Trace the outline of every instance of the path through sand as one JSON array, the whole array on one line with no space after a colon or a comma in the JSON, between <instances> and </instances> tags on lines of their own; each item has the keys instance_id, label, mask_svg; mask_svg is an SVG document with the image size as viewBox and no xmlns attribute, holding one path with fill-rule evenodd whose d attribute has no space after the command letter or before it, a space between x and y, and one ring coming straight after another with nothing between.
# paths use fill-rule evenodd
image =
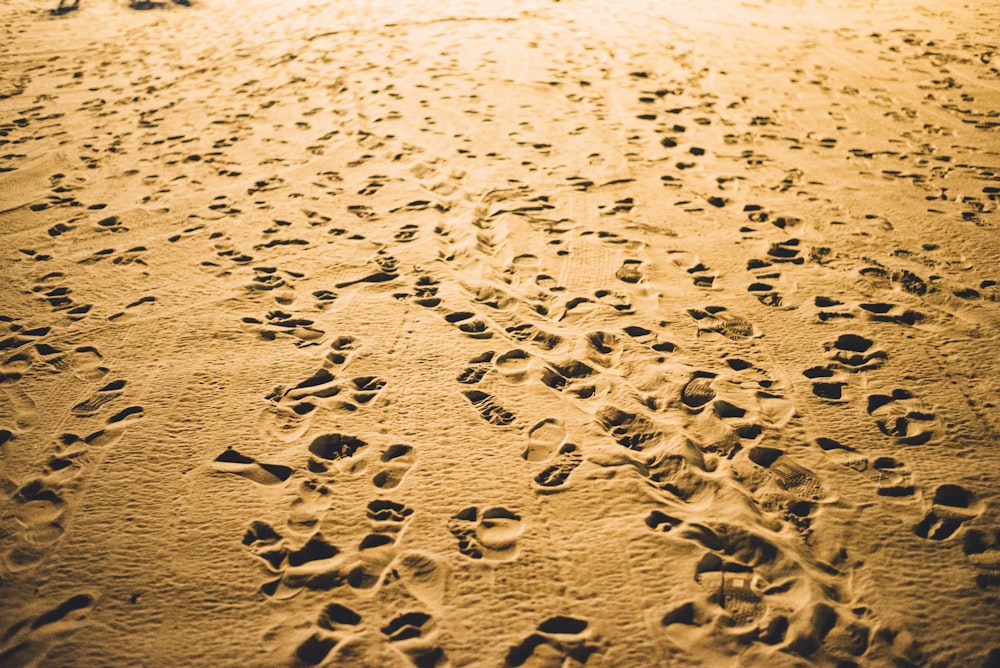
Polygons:
<instances>
[{"instance_id":1,"label":"path through sand","mask_svg":"<svg viewBox=\"0 0 1000 668\"><path fill-rule=\"evenodd\" d=\"M998 195L1000 191L1000 12L987 3L654 1L341 2L212 0L139 12L111 0L84 0L78 11L54 18L39 1L9 0L0 9L0 385L0 665L671 666L1000 666L1000 487Z\"/></svg>"}]
</instances>

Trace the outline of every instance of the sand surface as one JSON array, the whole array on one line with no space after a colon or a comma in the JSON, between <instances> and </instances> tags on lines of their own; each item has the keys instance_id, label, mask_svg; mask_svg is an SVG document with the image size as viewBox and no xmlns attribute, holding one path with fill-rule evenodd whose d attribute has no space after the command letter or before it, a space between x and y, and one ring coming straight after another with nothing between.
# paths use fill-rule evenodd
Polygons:
<instances>
[{"instance_id":1,"label":"sand surface","mask_svg":"<svg viewBox=\"0 0 1000 668\"><path fill-rule=\"evenodd\" d=\"M135 12L122 0L83 0L78 11L52 17L53 1L4 0L0 13L0 666L113 666L996 666L1000 665L1000 235L1000 6L976 1L451 1L204 0Z\"/></svg>"}]
</instances>

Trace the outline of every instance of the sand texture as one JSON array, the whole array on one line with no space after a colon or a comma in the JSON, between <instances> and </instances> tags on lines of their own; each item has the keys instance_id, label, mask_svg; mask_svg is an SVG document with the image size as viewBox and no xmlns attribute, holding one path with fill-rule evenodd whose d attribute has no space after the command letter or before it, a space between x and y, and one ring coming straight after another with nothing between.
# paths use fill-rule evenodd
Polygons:
<instances>
[{"instance_id":1,"label":"sand texture","mask_svg":"<svg viewBox=\"0 0 1000 668\"><path fill-rule=\"evenodd\" d=\"M963 0L445 1L194 0L190 5L83 0L77 10L51 15L57 0L3 0L0 20L0 666L744 667L1000 667L1000 216L1000 5Z\"/></svg>"}]
</instances>

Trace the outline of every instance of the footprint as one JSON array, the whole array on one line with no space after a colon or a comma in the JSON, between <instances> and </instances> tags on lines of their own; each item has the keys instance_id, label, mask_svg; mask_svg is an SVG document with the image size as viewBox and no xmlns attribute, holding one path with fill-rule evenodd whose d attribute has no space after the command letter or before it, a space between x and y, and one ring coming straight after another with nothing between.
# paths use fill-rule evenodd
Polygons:
<instances>
[{"instance_id":1,"label":"footprint","mask_svg":"<svg viewBox=\"0 0 1000 668\"><path fill-rule=\"evenodd\" d=\"M280 534L268 522L254 521L243 535L242 544L256 556L264 561L272 572L278 572L284 564L288 551Z\"/></svg>"},{"instance_id":2,"label":"footprint","mask_svg":"<svg viewBox=\"0 0 1000 668\"><path fill-rule=\"evenodd\" d=\"M366 446L366 442L356 437L337 433L320 435L314 439L308 447L308 451L314 456L309 459L308 467L311 472L322 473L327 471L330 463L351 458L360 450Z\"/></svg>"},{"instance_id":3,"label":"footprint","mask_svg":"<svg viewBox=\"0 0 1000 668\"><path fill-rule=\"evenodd\" d=\"M762 593L767 587L767 583L754 574L753 568L739 563L722 559L714 554L706 554L697 565L695 577L696 582L711 593L708 600L726 611L729 625L741 627L757 623L764 615L766 607Z\"/></svg>"},{"instance_id":4,"label":"footprint","mask_svg":"<svg viewBox=\"0 0 1000 668\"><path fill-rule=\"evenodd\" d=\"M457 378L458 382L464 384L478 384L492 368L492 361L495 355L494 351L488 351L469 360L469 364Z\"/></svg>"},{"instance_id":5,"label":"footprint","mask_svg":"<svg viewBox=\"0 0 1000 668\"><path fill-rule=\"evenodd\" d=\"M481 512L475 507L469 507L459 512L450 519L448 525L450 531L458 540L459 552L473 559L485 559L493 561L510 561L518 555L517 539L523 531L523 527L520 516L502 507L487 508Z\"/></svg>"},{"instance_id":6,"label":"footprint","mask_svg":"<svg viewBox=\"0 0 1000 668\"><path fill-rule=\"evenodd\" d=\"M384 450L379 459L382 469L373 476L373 484L380 489L391 489L397 487L412 467L416 456L411 445L395 444L389 446Z\"/></svg>"},{"instance_id":7,"label":"footprint","mask_svg":"<svg viewBox=\"0 0 1000 668\"><path fill-rule=\"evenodd\" d=\"M942 484L935 491L931 507L923 519L915 528L915 533L922 538L938 541L944 540L954 535L962 524L977 517L982 513L983 507L981 503L972 492L958 485L950 484Z\"/></svg>"},{"instance_id":8,"label":"footprint","mask_svg":"<svg viewBox=\"0 0 1000 668\"><path fill-rule=\"evenodd\" d=\"M337 384L335 376L324 368L317 371L307 379L302 381L295 386L285 391L280 400L286 404L300 401L310 398L323 399L337 396L341 391L341 387Z\"/></svg>"},{"instance_id":9,"label":"footprint","mask_svg":"<svg viewBox=\"0 0 1000 668\"><path fill-rule=\"evenodd\" d=\"M64 533L64 528L61 520L66 508L65 501L60 493L41 480L36 479L11 492L12 505L5 508L0 519L0 547L3 551L3 571L17 573L32 568L46 557L51 547Z\"/></svg>"},{"instance_id":10,"label":"footprint","mask_svg":"<svg viewBox=\"0 0 1000 668\"><path fill-rule=\"evenodd\" d=\"M443 649L436 644L437 632L433 627L433 620L429 614L421 612L406 612L395 617L380 629L383 636L397 649L409 658L412 663L419 668L443 668L450 665Z\"/></svg>"},{"instance_id":11,"label":"footprint","mask_svg":"<svg viewBox=\"0 0 1000 668\"><path fill-rule=\"evenodd\" d=\"M963 551L967 558L980 572L976 577L976 584L981 589L1000 585L1000 529L995 528L991 530L969 529L965 534L963 540Z\"/></svg>"},{"instance_id":12,"label":"footprint","mask_svg":"<svg viewBox=\"0 0 1000 668\"><path fill-rule=\"evenodd\" d=\"M645 520L645 523L651 530L665 533L670 531L682 523L680 519L666 514L658 510L652 510Z\"/></svg>"},{"instance_id":13,"label":"footprint","mask_svg":"<svg viewBox=\"0 0 1000 668\"><path fill-rule=\"evenodd\" d=\"M548 459L565 441L567 433L563 422L557 418L548 418L539 422L528 431L528 447L522 452L522 458L528 461L542 461Z\"/></svg>"},{"instance_id":14,"label":"footprint","mask_svg":"<svg viewBox=\"0 0 1000 668\"><path fill-rule=\"evenodd\" d=\"M642 261L634 259L626 259L621 267L617 271L615 275L621 281L632 284L638 284L643 278L643 274L641 270L642 265Z\"/></svg>"},{"instance_id":15,"label":"footprint","mask_svg":"<svg viewBox=\"0 0 1000 668\"><path fill-rule=\"evenodd\" d=\"M686 273L692 277L693 284L697 287L709 289L713 287L715 280L719 274L703 263L697 257L686 251L676 250L671 250L667 252L670 260L675 266L685 269Z\"/></svg>"},{"instance_id":16,"label":"footprint","mask_svg":"<svg viewBox=\"0 0 1000 668\"><path fill-rule=\"evenodd\" d=\"M622 353L622 341L620 335L602 331L597 331L586 335L587 359L604 368L608 369L616 367L620 361Z\"/></svg>"},{"instance_id":17,"label":"footprint","mask_svg":"<svg viewBox=\"0 0 1000 668\"><path fill-rule=\"evenodd\" d=\"M105 448L116 444L125 434L128 429L144 417L143 406L129 406L108 418L105 427L94 432L82 439L87 445ZM73 434L66 437L76 438Z\"/></svg>"},{"instance_id":18,"label":"footprint","mask_svg":"<svg viewBox=\"0 0 1000 668\"><path fill-rule=\"evenodd\" d=\"M618 444L631 450L640 451L654 447L663 439L663 432L650 420L640 415L624 411L612 406L607 406L598 412L596 416L601 425L615 440Z\"/></svg>"},{"instance_id":19,"label":"footprint","mask_svg":"<svg viewBox=\"0 0 1000 668\"><path fill-rule=\"evenodd\" d=\"M601 379L598 371L586 364L577 360L571 360L564 364L553 364L543 369L541 376L542 383L554 390L581 399L587 399L595 397L598 393L597 385L590 381L597 381ZM607 389L602 387L601 395L606 394L603 390Z\"/></svg>"},{"instance_id":20,"label":"footprint","mask_svg":"<svg viewBox=\"0 0 1000 668\"><path fill-rule=\"evenodd\" d=\"M520 349L513 349L498 356L495 362L495 368L505 381L511 383L520 383L524 381L528 378L528 374L532 366L532 358L528 353Z\"/></svg>"},{"instance_id":21,"label":"footprint","mask_svg":"<svg viewBox=\"0 0 1000 668\"><path fill-rule=\"evenodd\" d=\"M362 376L352 379L351 383L353 392L352 397L355 402L362 405L370 403L381 391L388 383L384 380L374 376Z\"/></svg>"},{"instance_id":22,"label":"footprint","mask_svg":"<svg viewBox=\"0 0 1000 668\"><path fill-rule=\"evenodd\" d=\"M360 347L360 343L354 337L346 336L340 336L330 343L330 351L326 356L323 364L327 367L343 367L348 363L353 355Z\"/></svg>"},{"instance_id":23,"label":"footprint","mask_svg":"<svg viewBox=\"0 0 1000 668\"><path fill-rule=\"evenodd\" d=\"M352 639L358 634L362 619L359 614L347 607L338 603L329 603L321 611L315 624L320 630L312 634L296 648L295 657L305 665L317 665L323 662L336 645Z\"/></svg>"},{"instance_id":24,"label":"footprint","mask_svg":"<svg viewBox=\"0 0 1000 668\"><path fill-rule=\"evenodd\" d=\"M291 442L301 437L308 428L317 405L308 401L302 401L297 403L287 404L275 402L263 410L258 420L258 428L267 439L273 439L282 442Z\"/></svg>"},{"instance_id":25,"label":"footprint","mask_svg":"<svg viewBox=\"0 0 1000 668\"><path fill-rule=\"evenodd\" d=\"M34 400L17 382L20 378L20 374L14 374L6 373L0 380L0 397L5 398L7 403L13 410L16 427L21 432L31 431L35 428L38 415L37 405Z\"/></svg>"},{"instance_id":26,"label":"footprint","mask_svg":"<svg viewBox=\"0 0 1000 668\"><path fill-rule=\"evenodd\" d=\"M418 226L414 224L404 224L394 235L394 240L401 243L407 243L413 241L416 237L419 230Z\"/></svg>"},{"instance_id":27,"label":"footprint","mask_svg":"<svg viewBox=\"0 0 1000 668\"><path fill-rule=\"evenodd\" d=\"M109 383L102 387L90 398L79 403L72 407L72 412L79 417L87 417L92 416L98 412L101 407L122 395L121 390L126 384L125 380L117 380Z\"/></svg>"},{"instance_id":28,"label":"footprint","mask_svg":"<svg viewBox=\"0 0 1000 668\"><path fill-rule=\"evenodd\" d=\"M396 534L400 532L409 518L413 514L413 510L403 504L387 500L374 500L367 505L367 516L376 533L387 534Z\"/></svg>"},{"instance_id":29,"label":"footprint","mask_svg":"<svg viewBox=\"0 0 1000 668\"><path fill-rule=\"evenodd\" d=\"M717 374L705 372L696 372L693 376L683 388L681 394L681 399L684 404L690 408L700 408L716 397L716 393L712 386L712 380Z\"/></svg>"},{"instance_id":30,"label":"footprint","mask_svg":"<svg viewBox=\"0 0 1000 668\"><path fill-rule=\"evenodd\" d=\"M476 339L487 339L492 338L493 334L489 329L488 325L475 317L473 313L463 311L461 312L454 312L445 316L445 320L454 325L461 331L471 338Z\"/></svg>"},{"instance_id":31,"label":"footprint","mask_svg":"<svg viewBox=\"0 0 1000 668\"><path fill-rule=\"evenodd\" d=\"M9 666L34 666L43 664L51 648L59 644L65 643L68 637L82 626L86 617L95 604L95 598L89 594L77 594L67 599L57 606L46 611L36 617L21 619L3 630L3 634L0 638L0 665Z\"/></svg>"},{"instance_id":32,"label":"footprint","mask_svg":"<svg viewBox=\"0 0 1000 668\"><path fill-rule=\"evenodd\" d=\"M534 479L536 490L545 493L558 491L565 487L568 479L574 470L582 463L583 457L582 453L577 445L570 443L565 443L560 447L551 464L538 474Z\"/></svg>"},{"instance_id":33,"label":"footprint","mask_svg":"<svg viewBox=\"0 0 1000 668\"><path fill-rule=\"evenodd\" d=\"M763 446L754 446L747 455L752 462L768 470L782 489L802 498L813 500L818 500L823 492L819 479L810 471L797 464L781 450Z\"/></svg>"},{"instance_id":34,"label":"footprint","mask_svg":"<svg viewBox=\"0 0 1000 668\"><path fill-rule=\"evenodd\" d=\"M829 366L815 366L802 372L804 376L812 381L812 391L815 396L834 402L845 402L844 389L848 384L841 373Z\"/></svg>"},{"instance_id":35,"label":"footprint","mask_svg":"<svg viewBox=\"0 0 1000 668\"><path fill-rule=\"evenodd\" d=\"M826 345L829 357L841 368L851 372L865 371L880 368L888 356L886 352L874 347L873 341L862 336L854 334L843 334L835 341Z\"/></svg>"},{"instance_id":36,"label":"footprint","mask_svg":"<svg viewBox=\"0 0 1000 668\"><path fill-rule=\"evenodd\" d=\"M940 430L939 420L936 415L910 392L902 389L896 389L889 395L874 394L868 397L867 412L874 418L879 429L882 433L902 443L910 445L921 445L930 442Z\"/></svg>"},{"instance_id":37,"label":"footprint","mask_svg":"<svg viewBox=\"0 0 1000 668\"><path fill-rule=\"evenodd\" d=\"M517 668L523 666L556 667L586 664L591 657L600 648L593 640L593 634L588 628L589 624L584 620L566 616L555 616L541 623L535 632L531 634L522 642L509 650L503 668Z\"/></svg>"},{"instance_id":38,"label":"footprint","mask_svg":"<svg viewBox=\"0 0 1000 668\"><path fill-rule=\"evenodd\" d=\"M387 585L398 581L410 594L423 603L436 609L443 605L448 589L450 574L449 568L441 558L423 551L411 550L399 554L390 564L386 572L385 582Z\"/></svg>"},{"instance_id":39,"label":"footprint","mask_svg":"<svg viewBox=\"0 0 1000 668\"><path fill-rule=\"evenodd\" d=\"M61 351L47 344L39 343L34 346L36 355L41 362L48 365L57 371L64 371L70 369L70 363L66 355Z\"/></svg>"},{"instance_id":40,"label":"footprint","mask_svg":"<svg viewBox=\"0 0 1000 668\"><path fill-rule=\"evenodd\" d=\"M495 398L487 393L476 390L464 391L465 395L485 420L491 424L499 426L505 426L509 425L515 421L515 416L498 404Z\"/></svg>"},{"instance_id":41,"label":"footprint","mask_svg":"<svg viewBox=\"0 0 1000 668\"><path fill-rule=\"evenodd\" d=\"M231 447L229 447L215 459L213 466L217 472L237 474L261 485L276 485L285 481L293 474L293 469L287 466L272 464L259 463L255 460L241 454Z\"/></svg>"},{"instance_id":42,"label":"footprint","mask_svg":"<svg viewBox=\"0 0 1000 668\"><path fill-rule=\"evenodd\" d=\"M732 313L720 306L707 306L703 309L688 309L687 313L696 321L699 333L717 333L735 341L759 337L760 335L752 323L748 320Z\"/></svg>"},{"instance_id":43,"label":"footprint","mask_svg":"<svg viewBox=\"0 0 1000 668\"><path fill-rule=\"evenodd\" d=\"M895 497L912 496L916 491L911 478L911 473L904 464L893 457L879 457L872 461L861 455L854 449L826 437L820 437L815 440L819 446L832 459L843 466L866 476L878 486L878 494L882 496Z\"/></svg>"}]
</instances>

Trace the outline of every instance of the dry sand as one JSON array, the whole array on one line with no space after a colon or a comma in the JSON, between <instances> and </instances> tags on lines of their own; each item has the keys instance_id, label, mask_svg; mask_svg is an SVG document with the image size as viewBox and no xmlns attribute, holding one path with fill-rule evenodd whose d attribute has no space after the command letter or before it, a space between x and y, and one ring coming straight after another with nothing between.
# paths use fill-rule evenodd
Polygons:
<instances>
[{"instance_id":1,"label":"dry sand","mask_svg":"<svg viewBox=\"0 0 1000 668\"><path fill-rule=\"evenodd\" d=\"M1000 9L987 2L636 1L356 2L210 0L133 12L123 0L87 0L63 17L38 0L6 0L0 7L0 430L0 666L1000 666L999 218L1000 170Z\"/></svg>"}]
</instances>

